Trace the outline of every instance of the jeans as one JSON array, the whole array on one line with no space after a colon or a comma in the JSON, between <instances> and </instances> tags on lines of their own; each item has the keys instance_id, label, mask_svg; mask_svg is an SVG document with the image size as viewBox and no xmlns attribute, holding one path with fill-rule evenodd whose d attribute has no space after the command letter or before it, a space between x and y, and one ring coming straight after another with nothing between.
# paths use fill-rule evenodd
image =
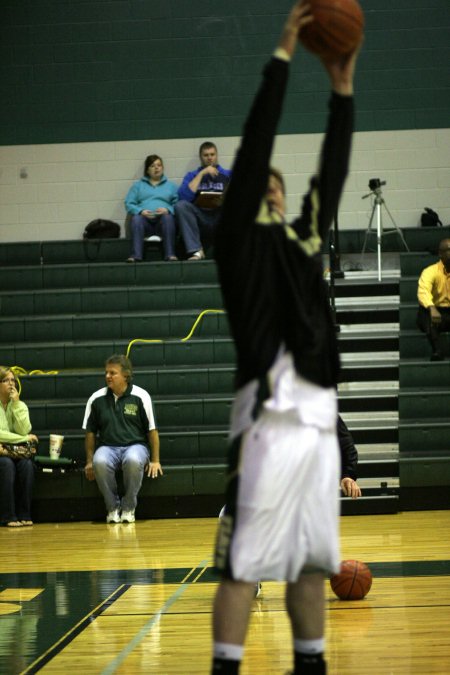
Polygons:
<instances>
[{"instance_id":1,"label":"jeans","mask_svg":"<svg viewBox=\"0 0 450 675\"><path fill-rule=\"evenodd\" d=\"M164 258L166 259L175 256L175 241L176 229L174 216L170 213L151 219L141 215L134 215L131 220L131 227L132 247L131 256L139 261L143 259L144 238L148 236L157 235L162 238Z\"/></svg>"},{"instance_id":2,"label":"jeans","mask_svg":"<svg viewBox=\"0 0 450 675\"><path fill-rule=\"evenodd\" d=\"M182 238L188 255L198 251L202 248L202 240L208 243L212 242L214 231L220 217L221 209L205 209L197 207L194 203L182 200L175 204L175 214Z\"/></svg>"},{"instance_id":3,"label":"jeans","mask_svg":"<svg viewBox=\"0 0 450 675\"><path fill-rule=\"evenodd\" d=\"M97 484L104 498L107 512L119 509L123 511L134 511L137 503L137 496L142 484L144 469L149 460L149 454L147 448L142 444L136 444L123 447L101 446L95 451L93 459L93 468ZM125 494L119 499L116 477L116 471L120 468L122 469Z\"/></svg>"},{"instance_id":4,"label":"jeans","mask_svg":"<svg viewBox=\"0 0 450 675\"><path fill-rule=\"evenodd\" d=\"M31 520L31 507L32 491L34 482L35 468L32 460L23 458L16 460L9 457L2 456L0 459L0 522L6 523L21 520Z\"/></svg>"}]
</instances>

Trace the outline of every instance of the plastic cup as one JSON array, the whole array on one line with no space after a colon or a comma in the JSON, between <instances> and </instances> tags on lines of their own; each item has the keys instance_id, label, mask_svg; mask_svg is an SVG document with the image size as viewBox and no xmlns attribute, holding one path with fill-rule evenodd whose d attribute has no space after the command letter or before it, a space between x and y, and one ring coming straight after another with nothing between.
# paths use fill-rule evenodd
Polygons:
<instances>
[{"instance_id":1,"label":"plastic cup","mask_svg":"<svg viewBox=\"0 0 450 675\"><path fill-rule=\"evenodd\" d=\"M50 434L49 449L49 455L52 460L58 460L60 457L63 443L64 439L64 436L55 434Z\"/></svg>"}]
</instances>

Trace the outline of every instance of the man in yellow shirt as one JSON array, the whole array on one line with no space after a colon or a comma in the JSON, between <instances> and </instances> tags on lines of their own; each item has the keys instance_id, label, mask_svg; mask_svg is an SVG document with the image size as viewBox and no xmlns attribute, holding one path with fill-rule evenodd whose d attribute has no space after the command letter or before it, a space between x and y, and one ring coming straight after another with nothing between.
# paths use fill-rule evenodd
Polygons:
<instances>
[{"instance_id":1,"label":"man in yellow shirt","mask_svg":"<svg viewBox=\"0 0 450 675\"><path fill-rule=\"evenodd\" d=\"M446 331L450 331L450 239L445 239L440 242L438 252L440 260L436 263L424 269L419 278L417 295L419 303L419 308L417 318L417 324L420 330L426 334L432 348L431 361L439 361L445 359L439 347L439 334Z\"/></svg>"}]
</instances>

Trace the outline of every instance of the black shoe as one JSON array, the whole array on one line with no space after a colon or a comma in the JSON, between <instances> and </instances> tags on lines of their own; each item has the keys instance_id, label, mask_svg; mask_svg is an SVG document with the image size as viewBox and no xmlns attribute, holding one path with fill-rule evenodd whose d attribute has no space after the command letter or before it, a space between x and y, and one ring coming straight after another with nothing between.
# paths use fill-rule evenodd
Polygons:
<instances>
[{"instance_id":1,"label":"black shoe","mask_svg":"<svg viewBox=\"0 0 450 675\"><path fill-rule=\"evenodd\" d=\"M438 352L433 352L430 358L430 361L444 361L445 359L445 358L442 354Z\"/></svg>"}]
</instances>

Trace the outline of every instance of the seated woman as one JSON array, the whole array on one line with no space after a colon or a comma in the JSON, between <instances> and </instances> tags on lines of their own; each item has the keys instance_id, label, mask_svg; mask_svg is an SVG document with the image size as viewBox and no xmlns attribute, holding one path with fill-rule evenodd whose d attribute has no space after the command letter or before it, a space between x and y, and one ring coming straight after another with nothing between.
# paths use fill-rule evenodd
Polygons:
<instances>
[{"instance_id":1,"label":"seated woman","mask_svg":"<svg viewBox=\"0 0 450 675\"><path fill-rule=\"evenodd\" d=\"M126 210L132 216L131 223L132 249L128 262L137 262L143 260L143 243L145 237L156 235L162 237L164 256L164 260L173 261L177 260L175 253L175 242L176 228L174 216L174 206L178 199L178 190L176 185L165 177L162 159L157 155L151 155L146 158L144 168L144 176L132 185L125 199Z\"/></svg>"},{"instance_id":2,"label":"seated woman","mask_svg":"<svg viewBox=\"0 0 450 675\"><path fill-rule=\"evenodd\" d=\"M9 527L21 527L33 524L31 517L31 502L34 479L34 465L32 459L24 457L14 458L7 455L7 451L2 444L11 444L18 445L26 443L38 443L38 437L31 433L31 425L28 408L20 399L13 372L8 367L0 366L0 510L0 523Z\"/></svg>"}]
</instances>

